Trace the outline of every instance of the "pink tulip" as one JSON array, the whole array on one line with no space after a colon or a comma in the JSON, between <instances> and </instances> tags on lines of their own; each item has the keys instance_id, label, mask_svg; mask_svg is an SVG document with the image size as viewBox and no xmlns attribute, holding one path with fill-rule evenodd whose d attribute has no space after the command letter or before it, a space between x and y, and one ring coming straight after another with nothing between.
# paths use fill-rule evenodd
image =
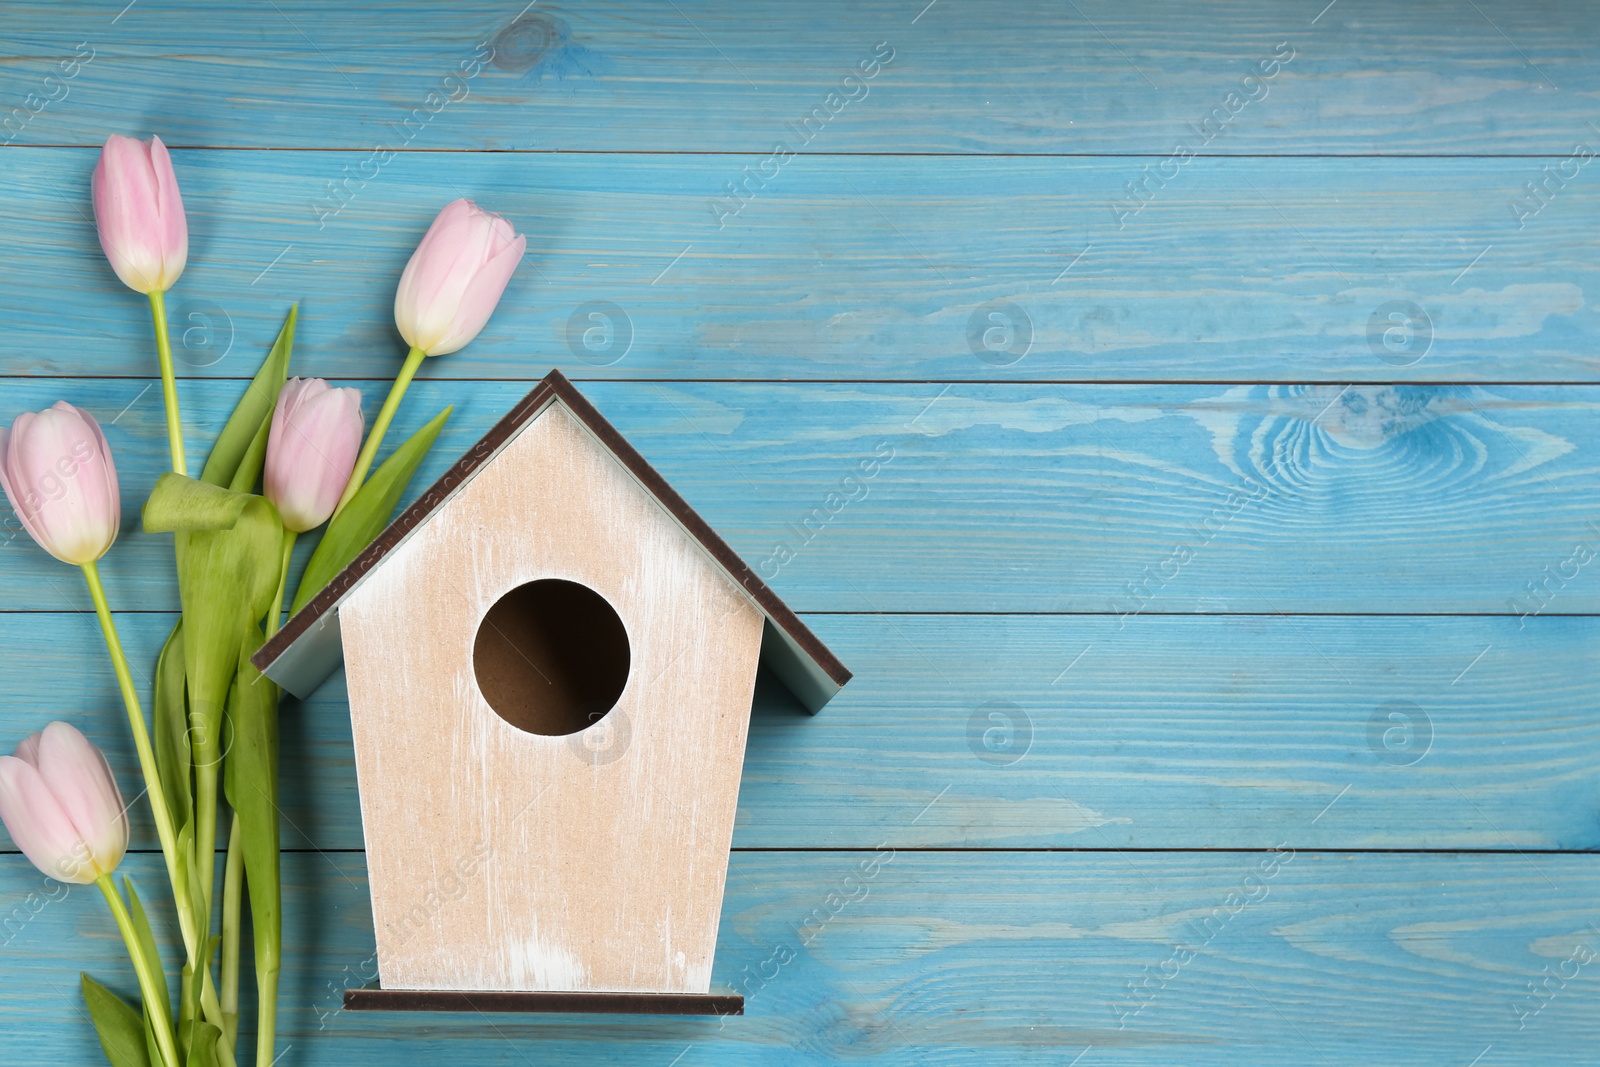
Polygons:
<instances>
[{"instance_id":1,"label":"pink tulip","mask_svg":"<svg viewBox=\"0 0 1600 1067\"><path fill-rule=\"evenodd\" d=\"M121 795L103 753L70 724L55 721L19 744L13 756L0 756L0 816L17 847L47 876L66 882L88 884L116 869L126 850L130 831Z\"/></svg>"},{"instance_id":2,"label":"pink tulip","mask_svg":"<svg viewBox=\"0 0 1600 1067\"><path fill-rule=\"evenodd\" d=\"M431 356L455 352L474 339L488 321L525 250L526 242L502 216L481 210L471 200L459 199L447 205L438 215L406 266L395 299L395 320L400 333L409 345Z\"/></svg>"},{"instance_id":3,"label":"pink tulip","mask_svg":"<svg viewBox=\"0 0 1600 1067\"><path fill-rule=\"evenodd\" d=\"M185 267L188 247L186 219L174 171L166 148L157 136L148 142L113 134L106 141L92 178L92 197L101 246L120 280L139 293L164 292L175 283Z\"/></svg>"},{"instance_id":4,"label":"pink tulip","mask_svg":"<svg viewBox=\"0 0 1600 1067\"><path fill-rule=\"evenodd\" d=\"M331 388L325 380L294 378L283 387L276 406L269 435L264 474L265 495L277 507L286 528L298 534L314 528L329 519L350 477L361 444L364 424L358 388Z\"/></svg>"},{"instance_id":5,"label":"pink tulip","mask_svg":"<svg viewBox=\"0 0 1600 1067\"><path fill-rule=\"evenodd\" d=\"M0 429L0 485L26 530L40 546L62 561L82 565L99 559L115 541L120 527L120 502L117 476L108 444L93 416L61 400L43 412L21 414L9 429Z\"/></svg>"}]
</instances>

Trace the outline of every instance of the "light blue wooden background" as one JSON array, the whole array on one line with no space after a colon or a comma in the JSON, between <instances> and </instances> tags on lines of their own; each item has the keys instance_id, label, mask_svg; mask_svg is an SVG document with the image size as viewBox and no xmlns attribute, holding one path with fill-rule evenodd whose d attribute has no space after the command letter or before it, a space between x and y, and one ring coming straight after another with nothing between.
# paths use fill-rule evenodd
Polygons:
<instances>
[{"instance_id":1,"label":"light blue wooden background","mask_svg":"<svg viewBox=\"0 0 1600 1067\"><path fill-rule=\"evenodd\" d=\"M754 565L793 548L773 583L858 673L856 682L815 720L767 684L757 696L716 967L717 985L747 992L749 1016L732 1021L355 1015L338 1011L342 988L369 980L373 945L342 680L283 711L288 941L280 1064L974 1065L1531 1064L1586 1062L1600 1037L1600 784L1599 649L1598 278L1600 31L1581 0L1116 2L1112 0L507 3L10 2L0 16L4 420L63 397L101 416L122 469L127 531L104 567L126 637L146 673L175 606L166 541L133 529L165 450L143 302L118 285L94 243L86 182L106 133L160 133L173 148L191 221L192 265L173 294L190 448L198 459L294 300L302 303L295 371L355 380L375 403L400 354L389 311L398 271L437 207L464 194L513 217L530 251L490 329L467 351L430 362L399 421L410 428L447 401L458 411L421 480L433 477L550 366L560 366ZM93 893L53 889L14 852L0 856L0 1061L91 1064L99 1055L75 993L79 967L131 990L115 933ZM106 745L126 786L135 773L84 592L11 524L0 538L0 742L66 717ZM893 458L808 541L794 529L873 453ZM781 165L762 162L819 106L810 143ZM147 825L126 869L159 885ZM865 855L894 850L874 879L845 882ZM893 53L865 88L842 79L864 60ZM724 187L765 170L737 215ZM445 76L492 48L493 62L459 85ZM1145 204L1130 214L1126 186L1149 175Z\"/></svg>"}]
</instances>

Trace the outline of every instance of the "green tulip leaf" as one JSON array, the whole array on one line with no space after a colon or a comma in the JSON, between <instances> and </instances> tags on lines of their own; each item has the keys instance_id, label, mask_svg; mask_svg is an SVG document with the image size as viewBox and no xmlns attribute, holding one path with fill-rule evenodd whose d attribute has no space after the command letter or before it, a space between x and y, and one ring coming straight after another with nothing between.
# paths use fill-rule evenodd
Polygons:
<instances>
[{"instance_id":1,"label":"green tulip leaf","mask_svg":"<svg viewBox=\"0 0 1600 1067\"><path fill-rule=\"evenodd\" d=\"M191 1021L200 1016L204 968L197 969L186 960L180 970L180 997L176 1033L181 1057L186 1057ZM177 834L177 852L180 858L180 877L185 879L190 901L200 900L201 887L194 859L195 829L192 823L181 827ZM210 916L196 909L201 934L208 935ZM209 956L203 961L209 965Z\"/></svg>"},{"instance_id":2,"label":"green tulip leaf","mask_svg":"<svg viewBox=\"0 0 1600 1067\"><path fill-rule=\"evenodd\" d=\"M343 510L332 520L308 562L294 599L291 614L298 611L378 536L387 525L417 468L426 456L454 408L447 407L403 444L376 470Z\"/></svg>"},{"instance_id":3,"label":"green tulip leaf","mask_svg":"<svg viewBox=\"0 0 1600 1067\"><path fill-rule=\"evenodd\" d=\"M143 532L158 533L194 530L225 530L234 526L251 498L249 494L237 492L171 472L164 472L159 477L143 508L142 517Z\"/></svg>"},{"instance_id":4,"label":"green tulip leaf","mask_svg":"<svg viewBox=\"0 0 1600 1067\"><path fill-rule=\"evenodd\" d=\"M181 1055L185 1053L189 1022L199 1014L202 988L201 971L197 970L186 960L180 970L180 999L176 1030ZM176 853L180 857L179 877L185 880L190 901L199 900L201 891L193 860L195 828L192 822L178 828ZM209 915L201 914L196 916L202 925L209 922Z\"/></svg>"},{"instance_id":5,"label":"green tulip leaf","mask_svg":"<svg viewBox=\"0 0 1600 1067\"><path fill-rule=\"evenodd\" d=\"M146 1026L138 1011L86 974L81 974L81 986L84 999L96 1029L103 1051L112 1067L150 1067L151 1061L146 1041Z\"/></svg>"},{"instance_id":6,"label":"green tulip leaf","mask_svg":"<svg viewBox=\"0 0 1600 1067\"><path fill-rule=\"evenodd\" d=\"M229 488L237 492L254 493L262 473L273 420L269 417L264 419L238 467Z\"/></svg>"},{"instance_id":7,"label":"green tulip leaf","mask_svg":"<svg viewBox=\"0 0 1600 1067\"><path fill-rule=\"evenodd\" d=\"M281 893L278 794L279 739L278 728L278 687L256 670L249 660L265 641L262 631L251 624L240 653L236 685L231 693L228 710L231 744L225 767L224 783L227 800L240 819L241 842L255 946L255 962L258 980L264 972L279 970L281 935Z\"/></svg>"},{"instance_id":8,"label":"green tulip leaf","mask_svg":"<svg viewBox=\"0 0 1600 1067\"><path fill-rule=\"evenodd\" d=\"M221 757L221 718L247 630L266 613L277 589L283 527L275 509L262 497L243 495L244 505L233 528L190 531L181 555L179 573L184 638L183 645L194 762L210 764Z\"/></svg>"},{"instance_id":9,"label":"green tulip leaf","mask_svg":"<svg viewBox=\"0 0 1600 1067\"><path fill-rule=\"evenodd\" d=\"M162 979L159 988L160 1004L146 1007L152 1010L159 1010L161 1017L171 1018L170 994L165 981L165 973L161 966L158 948L148 917L131 879L126 874L122 880L129 900L130 912L142 951Z\"/></svg>"},{"instance_id":10,"label":"green tulip leaf","mask_svg":"<svg viewBox=\"0 0 1600 1067\"><path fill-rule=\"evenodd\" d=\"M253 490L264 458L264 443L263 424L269 425L280 392L286 380L292 350L297 314L297 305L292 305L275 343L220 434L203 469L200 480L219 487L232 486L247 491ZM263 444L259 454L253 445L258 437L263 437Z\"/></svg>"},{"instance_id":11,"label":"green tulip leaf","mask_svg":"<svg viewBox=\"0 0 1600 1067\"><path fill-rule=\"evenodd\" d=\"M222 1030L213 1024L198 1019L190 1022L186 1042L188 1049L186 1067L217 1067L219 1061L217 1049L218 1043L222 1036Z\"/></svg>"},{"instance_id":12,"label":"green tulip leaf","mask_svg":"<svg viewBox=\"0 0 1600 1067\"><path fill-rule=\"evenodd\" d=\"M159 656L154 680L153 721L154 747L158 773L175 826L183 826L189 822L192 809L191 756L185 695L185 663L181 619L174 627Z\"/></svg>"},{"instance_id":13,"label":"green tulip leaf","mask_svg":"<svg viewBox=\"0 0 1600 1067\"><path fill-rule=\"evenodd\" d=\"M276 593L282 534L281 522L274 507L262 497L249 496L237 522L232 529L191 531L180 535L179 579L190 743L192 748L196 788L194 847L198 855L192 871L193 901L208 901L212 884L212 852L215 846L215 814L216 787L226 753L221 743L224 711L246 634ZM203 944L209 933L209 916L198 917Z\"/></svg>"},{"instance_id":14,"label":"green tulip leaf","mask_svg":"<svg viewBox=\"0 0 1600 1067\"><path fill-rule=\"evenodd\" d=\"M143 1016L147 1053L150 1063L160 1065L163 1061L158 1039L155 1034L153 1020L146 1011Z\"/></svg>"}]
</instances>

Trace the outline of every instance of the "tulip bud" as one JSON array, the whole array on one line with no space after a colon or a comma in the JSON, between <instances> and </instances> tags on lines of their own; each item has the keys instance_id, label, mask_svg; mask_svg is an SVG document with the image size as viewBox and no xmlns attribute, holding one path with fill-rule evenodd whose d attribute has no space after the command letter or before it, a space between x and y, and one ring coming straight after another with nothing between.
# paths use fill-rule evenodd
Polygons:
<instances>
[{"instance_id":1,"label":"tulip bud","mask_svg":"<svg viewBox=\"0 0 1600 1067\"><path fill-rule=\"evenodd\" d=\"M100 559L116 539L120 523L120 502L117 475L106 440L93 416L62 401L42 412L21 414L9 429L0 429L0 485L26 530L40 546L62 561L82 565Z\"/></svg>"},{"instance_id":2,"label":"tulip bud","mask_svg":"<svg viewBox=\"0 0 1600 1067\"><path fill-rule=\"evenodd\" d=\"M43 874L64 882L88 884L115 870L126 851L130 831L122 798L103 753L70 724L55 721L22 742L13 756L0 756L0 816L16 845Z\"/></svg>"},{"instance_id":3,"label":"tulip bud","mask_svg":"<svg viewBox=\"0 0 1600 1067\"><path fill-rule=\"evenodd\" d=\"M286 383L279 395L269 435L264 474L265 495L278 510L287 529L299 534L314 528L329 519L350 478L361 443L364 424L358 388L331 388L324 379L294 379Z\"/></svg>"},{"instance_id":4,"label":"tulip bud","mask_svg":"<svg viewBox=\"0 0 1600 1067\"><path fill-rule=\"evenodd\" d=\"M455 352L476 337L490 317L525 250L526 242L502 216L481 210L471 200L459 199L447 205L438 215L407 264L395 299L395 320L400 333L409 345L431 356Z\"/></svg>"},{"instance_id":5,"label":"tulip bud","mask_svg":"<svg viewBox=\"0 0 1600 1067\"><path fill-rule=\"evenodd\" d=\"M166 148L157 136L148 142L113 134L106 141L92 178L92 197L100 243L117 276L130 288L141 293L164 292L175 283L185 267L188 247L186 219L174 171Z\"/></svg>"}]
</instances>

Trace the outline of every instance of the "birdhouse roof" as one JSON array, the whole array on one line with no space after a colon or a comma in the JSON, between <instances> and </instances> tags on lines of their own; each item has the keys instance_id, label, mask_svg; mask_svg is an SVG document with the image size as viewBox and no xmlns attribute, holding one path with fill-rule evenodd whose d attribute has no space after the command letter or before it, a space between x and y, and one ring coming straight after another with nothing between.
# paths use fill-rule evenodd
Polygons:
<instances>
[{"instance_id":1,"label":"birdhouse roof","mask_svg":"<svg viewBox=\"0 0 1600 1067\"><path fill-rule=\"evenodd\" d=\"M852 677L849 670L769 587L558 370L552 370L449 469L295 615L251 658L255 667L298 696L306 696L340 665L342 654L338 617L340 604L389 555L495 458L507 444L555 403L574 416L738 587L742 588L766 618L760 658L809 711L816 712Z\"/></svg>"}]
</instances>

